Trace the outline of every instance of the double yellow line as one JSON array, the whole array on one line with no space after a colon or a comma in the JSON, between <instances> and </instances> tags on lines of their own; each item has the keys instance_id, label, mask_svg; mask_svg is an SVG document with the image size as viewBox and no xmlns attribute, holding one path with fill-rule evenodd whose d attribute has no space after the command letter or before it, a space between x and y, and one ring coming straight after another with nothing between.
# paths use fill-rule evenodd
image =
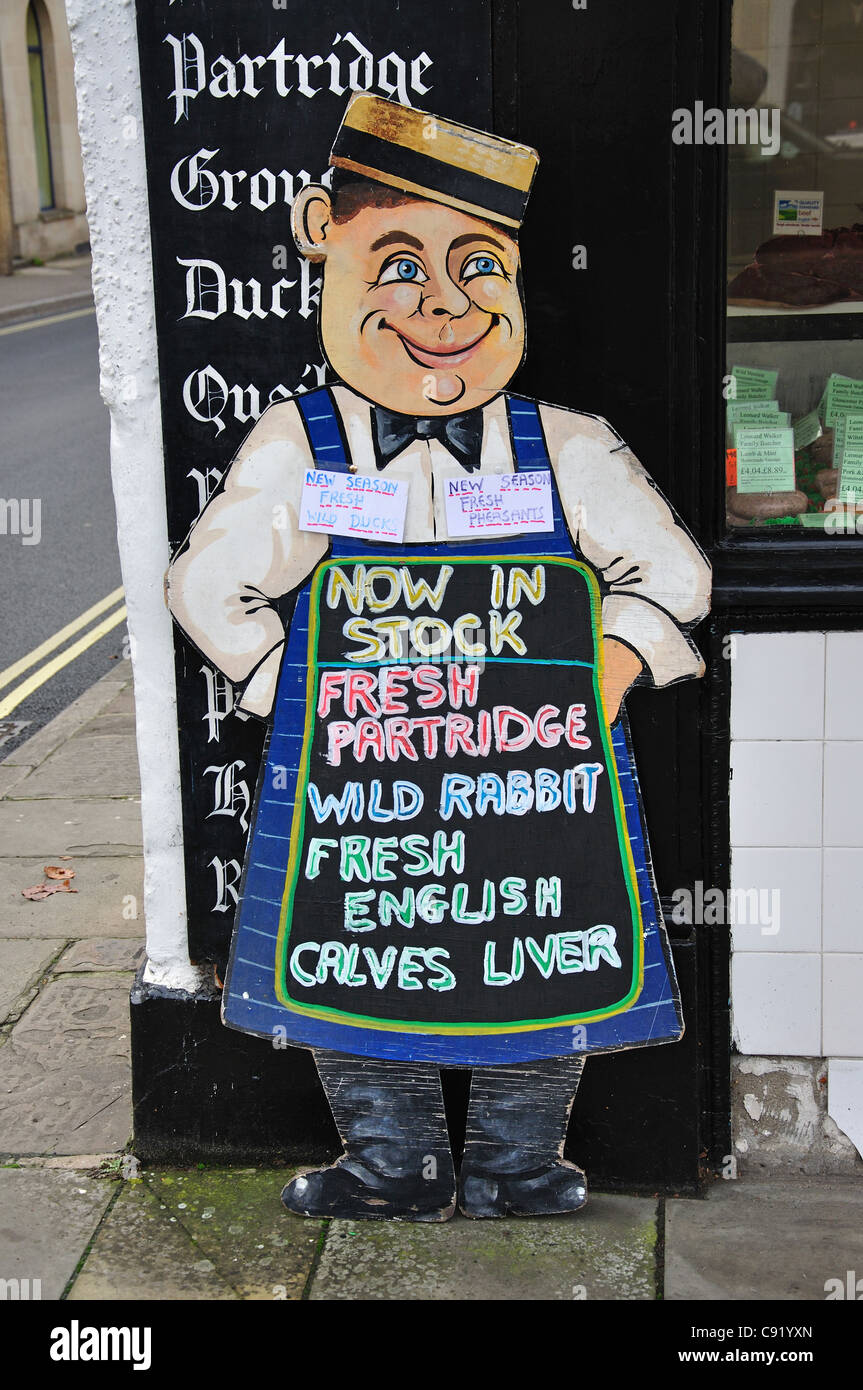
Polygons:
<instances>
[{"instance_id":1,"label":"double yellow line","mask_svg":"<svg viewBox=\"0 0 863 1390\"><path fill-rule=\"evenodd\" d=\"M0 691L11 685L25 672L34 666L39 667L0 700L0 719L7 717L30 695L52 677L125 619L127 610L121 601L123 590L121 586L94 605L16 662L0 672ZM40 666L38 664L48 657L78 632L119 602L120 606L111 612L70 646Z\"/></svg>"}]
</instances>

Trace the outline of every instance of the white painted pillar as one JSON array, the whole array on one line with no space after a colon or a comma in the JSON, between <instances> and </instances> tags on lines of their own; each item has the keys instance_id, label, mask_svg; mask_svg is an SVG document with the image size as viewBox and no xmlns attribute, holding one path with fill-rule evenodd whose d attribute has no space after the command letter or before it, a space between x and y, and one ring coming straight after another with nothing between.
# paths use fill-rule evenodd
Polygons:
<instances>
[{"instance_id":1,"label":"white painted pillar","mask_svg":"<svg viewBox=\"0 0 863 1390\"><path fill-rule=\"evenodd\" d=\"M101 392L111 416L111 468L117 515L120 556L127 603L136 699L137 740L141 774L145 877L144 900L148 961L145 980L179 991L194 991L203 983L205 972L190 964L188 951L172 624L164 602L163 577L169 561L150 238L135 13L131 0L94 4L92 0L66 0L74 58L76 91L93 259L93 280L100 345Z\"/></svg>"}]
</instances>

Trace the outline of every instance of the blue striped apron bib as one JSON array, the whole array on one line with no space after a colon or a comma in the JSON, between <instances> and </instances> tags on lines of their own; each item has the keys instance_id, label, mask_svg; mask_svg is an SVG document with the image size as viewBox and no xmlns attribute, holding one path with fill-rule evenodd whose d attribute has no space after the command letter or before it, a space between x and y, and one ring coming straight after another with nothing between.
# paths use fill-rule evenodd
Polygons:
<instances>
[{"instance_id":1,"label":"blue striped apron bib","mask_svg":"<svg viewBox=\"0 0 863 1390\"><path fill-rule=\"evenodd\" d=\"M298 593L284 657L246 859L222 1007L224 1024L241 1031L298 1045L369 1057L431 1062L443 1066L484 1066L535 1060L579 1052L599 1053L678 1040L684 1032L678 994L651 866L636 773L625 718L605 733L609 772L615 764L619 789L619 835L627 840L631 898L640 929L638 981L629 1004L605 1016L514 1024L511 1031L499 1019L492 1032L448 1026L446 1031L401 1030L390 1021L377 1026L373 1017L357 1023L357 1010L308 1010L286 1000L284 943L287 885L291 871L291 846L298 782L305 802L304 761L308 772L310 642L309 635L313 574ZM507 401L516 471L545 470L551 477L555 530L540 537L408 546L411 559L445 562L458 559L517 558L539 549L543 559L578 560L563 514L535 403L509 395ZM326 387L298 398L314 459L327 468L347 472L347 453L332 395ZM399 549L333 536L329 560L399 564ZM318 938L317 922L302 922L302 934ZM321 834L334 835L333 829L318 827Z\"/></svg>"}]
</instances>

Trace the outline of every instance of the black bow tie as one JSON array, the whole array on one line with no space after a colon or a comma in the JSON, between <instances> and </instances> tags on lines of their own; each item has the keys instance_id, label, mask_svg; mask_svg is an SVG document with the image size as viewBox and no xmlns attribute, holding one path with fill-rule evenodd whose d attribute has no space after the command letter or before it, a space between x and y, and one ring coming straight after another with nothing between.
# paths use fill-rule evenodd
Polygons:
<instances>
[{"instance_id":1,"label":"black bow tie","mask_svg":"<svg viewBox=\"0 0 863 1390\"><path fill-rule=\"evenodd\" d=\"M483 429L483 416L481 407L462 414L431 417L417 417L398 414L379 406L374 409L374 438L377 466L379 470L385 468L389 461L415 439L425 440L436 438L446 447L466 470L473 471L479 468Z\"/></svg>"}]
</instances>

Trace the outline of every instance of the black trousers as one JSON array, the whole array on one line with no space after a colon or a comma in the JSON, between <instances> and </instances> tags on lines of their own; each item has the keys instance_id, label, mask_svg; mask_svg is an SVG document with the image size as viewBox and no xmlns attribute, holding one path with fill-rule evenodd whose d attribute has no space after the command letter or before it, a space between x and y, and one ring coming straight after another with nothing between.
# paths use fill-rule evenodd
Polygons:
<instances>
[{"instance_id":1,"label":"black trousers","mask_svg":"<svg viewBox=\"0 0 863 1390\"><path fill-rule=\"evenodd\" d=\"M432 1064L365 1059L316 1050L315 1063L347 1153L383 1174L395 1176L420 1171L433 1159L436 1165L452 1163L438 1066ZM565 1057L472 1070L464 1164L500 1175L532 1172L561 1157L571 1109L584 1066L584 1055L574 1054Z\"/></svg>"}]
</instances>

